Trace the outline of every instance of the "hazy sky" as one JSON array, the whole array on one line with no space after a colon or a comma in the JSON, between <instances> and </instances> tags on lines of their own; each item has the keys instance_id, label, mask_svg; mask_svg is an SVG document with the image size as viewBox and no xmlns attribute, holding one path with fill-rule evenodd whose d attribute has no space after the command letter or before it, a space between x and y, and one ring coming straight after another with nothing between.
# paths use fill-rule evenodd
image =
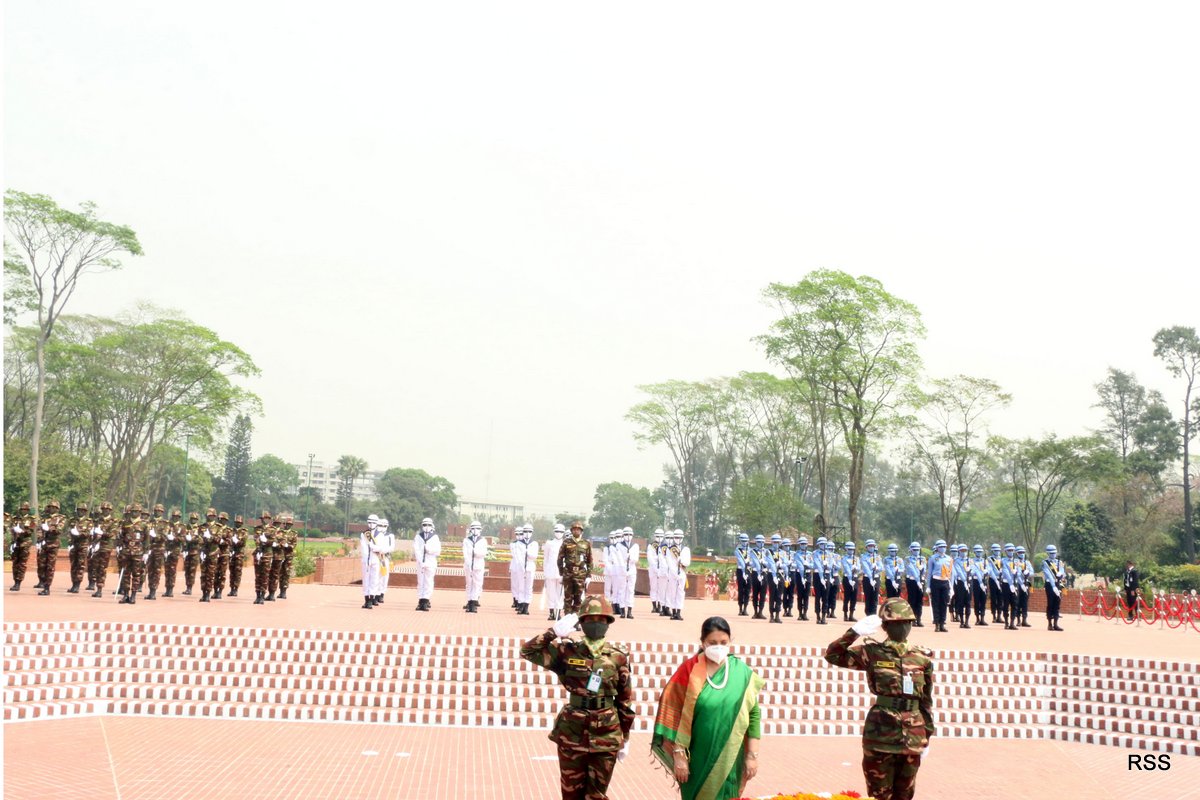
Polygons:
<instances>
[{"instance_id":1,"label":"hazy sky","mask_svg":"<svg viewBox=\"0 0 1200 800\"><path fill-rule=\"evenodd\" d=\"M922 349L929 374L990 376L1016 396L994 428L1009 435L1076 434L1097 424L1093 387L1114 364L1176 400L1179 390L1152 355L1151 335L1163 325L1200 325L1200 90L1200 11L1195 3L605 3L193 3L8 0L4 36L4 184L73 206L93 199L104 218L134 227L147 253L120 272L89 279L68 310L114 315L141 298L178 309L249 351L264 373L249 386L264 399L253 448L295 461L358 454L374 468L414 465L448 477L468 499L524 503L534 511L588 510L596 484L614 479L656 487L665 452L638 452L623 414L640 399L635 385L673 378L701 379L768 367L752 339L772 321L761 288L824 267L871 275L920 308L930 333Z\"/></svg>"}]
</instances>

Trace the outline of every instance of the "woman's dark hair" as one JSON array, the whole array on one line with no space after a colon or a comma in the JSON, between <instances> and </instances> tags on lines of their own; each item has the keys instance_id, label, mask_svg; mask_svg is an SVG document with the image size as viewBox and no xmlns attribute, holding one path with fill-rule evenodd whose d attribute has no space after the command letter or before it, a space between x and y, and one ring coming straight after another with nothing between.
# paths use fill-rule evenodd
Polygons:
<instances>
[{"instance_id":1,"label":"woman's dark hair","mask_svg":"<svg viewBox=\"0 0 1200 800\"><path fill-rule=\"evenodd\" d=\"M705 620L702 625L701 632L701 640L703 641L708 635L714 631L721 631L733 638L729 624L723 617L717 616L713 616Z\"/></svg>"}]
</instances>

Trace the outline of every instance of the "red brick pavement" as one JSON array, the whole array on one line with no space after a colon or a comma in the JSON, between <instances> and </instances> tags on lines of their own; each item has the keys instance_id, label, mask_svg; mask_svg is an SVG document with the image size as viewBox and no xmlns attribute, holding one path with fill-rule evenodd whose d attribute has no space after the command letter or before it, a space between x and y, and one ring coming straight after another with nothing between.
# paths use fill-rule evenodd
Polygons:
<instances>
[{"instance_id":1,"label":"red brick pavement","mask_svg":"<svg viewBox=\"0 0 1200 800\"><path fill-rule=\"evenodd\" d=\"M4 724L4 798L119 798L357 798L557 798L554 748L542 732L369 725L123 717L96 717ZM114 600L59 594L47 597L3 592L5 621L110 620L240 626L526 636L546 628L545 614L517 618L508 608L508 595L487 594L480 614L461 613L462 595L435 594L433 613L416 613L413 591L390 592L384 607L366 612L353 588L293 586L290 599L263 606L251 606L253 596L200 605L186 596L119 607ZM1200 780L1200 758L1173 756L1170 772L1129 772L1124 749L1040 740L1008 741L935 740L933 753L921 772L918 797L1030 799L1063 792L1097 798L1180 798L1192 796ZM914 640L937 647L1089 653L1196 661L1200 640L1193 632L1132 628L1119 623L1068 618L1065 633L1050 633L1040 626L1015 632L993 626L935 636L930 628L914 631ZM749 790L763 794L787 790L862 790L858 743L854 737L770 737L762 743L762 773ZM683 624L652 617L641 603L635 620L616 623L613 637L629 641L694 641L704 616L722 613L734 626L735 642L824 645L844 629L844 623L821 626L789 620L781 626L737 618L733 603L689 602ZM650 764L646 736L636 736L633 757L618 767L610 795L615 800L675 797L668 778ZM47 754L63 769L46 769Z\"/></svg>"}]
</instances>

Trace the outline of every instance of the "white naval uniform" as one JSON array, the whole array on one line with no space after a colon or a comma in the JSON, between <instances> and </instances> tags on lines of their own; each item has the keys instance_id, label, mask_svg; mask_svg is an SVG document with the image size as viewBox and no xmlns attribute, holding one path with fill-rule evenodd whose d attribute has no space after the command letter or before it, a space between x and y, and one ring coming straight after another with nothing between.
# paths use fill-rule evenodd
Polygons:
<instances>
[{"instance_id":1,"label":"white naval uniform","mask_svg":"<svg viewBox=\"0 0 1200 800\"><path fill-rule=\"evenodd\" d=\"M441 550L440 540L436 532L432 533L426 539L423 532L418 532L413 541L414 558L417 565L418 589L418 600L431 600L438 560Z\"/></svg>"},{"instance_id":2,"label":"white naval uniform","mask_svg":"<svg viewBox=\"0 0 1200 800\"><path fill-rule=\"evenodd\" d=\"M395 535L389 531L381 533L377 531L374 537L374 542L371 549L374 554L374 564L372 570L374 590L371 594L378 595L385 595L387 590L391 564L391 559L395 546Z\"/></svg>"},{"instance_id":3,"label":"white naval uniform","mask_svg":"<svg viewBox=\"0 0 1200 800\"><path fill-rule=\"evenodd\" d=\"M528 560L528 544L521 540L514 540L510 545L510 591L515 602L519 604L525 602L523 598L524 594L526 564ZM536 562L536 550L535 552L535 564Z\"/></svg>"},{"instance_id":4,"label":"white naval uniform","mask_svg":"<svg viewBox=\"0 0 1200 800\"><path fill-rule=\"evenodd\" d=\"M482 591L488 553L488 543L486 538L481 535L473 539L469 537L464 538L462 544L463 563L467 601L479 601Z\"/></svg>"},{"instance_id":5,"label":"white naval uniform","mask_svg":"<svg viewBox=\"0 0 1200 800\"><path fill-rule=\"evenodd\" d=\"M375 582L373 577L378 568L378 554L372 549L372 531L364 531L360 536L360 553L362 572L362 590L364 598L378 593L374 591Z\"/></svg>"},{"instance_id":6,"label":"white naval uniform","mask_svg":"<svg viewBox=\"0 0 1200 800\"><path fill-rule=\"evenodd\" d=\"M611 603L621 604L624 596L625 571L624 566L626 550L623 540L614 544L609 548L608 557L608 566L606 572L609 578L609 586L611 594Z\"/></svg>"},{"instance_id":7,"label":"white naval uniform","mask_svg":"<svg viewBox=\"0 0 1200 800\"><path fill-rule=\"evenodd\" d=\"M681 544L679 556L669 555L670 561L674 562L675 568L671 576L670 595L668 599L669 607L682 611L687 584L687 568L690 564L690 548Z\"/></svg>"},{"instance_id":8,"label":"white naval uniform","mask_svg":"<svg viewBox=\"0 0 1200 800\"><path fill-rule=\"evenodd\" d=\"M563 606L563 587L561 575L558 569L557 560L562 543L562 539L550 538L542 547L544 580L543 595L548 610L562 611Z\"/></svg>"},{"instance_id":9,"label":"white naval uniform","mask_svg":"<svg viewBox=\"0 0 1200 800\"><path fill-rule=\"evenodd\" d=\"M622 566L624 573L622 580L622 595L618 599L623 609L633 610L636 591L637 572L640 552L639 545L635 542L631 542L624 548L624 562Z\"/></svg>"}]
</instances>

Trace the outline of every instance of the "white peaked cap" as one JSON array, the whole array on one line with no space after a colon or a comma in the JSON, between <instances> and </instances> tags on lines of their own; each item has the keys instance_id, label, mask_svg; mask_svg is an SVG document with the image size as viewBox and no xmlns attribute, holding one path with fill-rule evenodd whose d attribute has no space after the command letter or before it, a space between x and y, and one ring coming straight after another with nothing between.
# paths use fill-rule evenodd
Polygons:
<instances>
[{"instance_id":1,"label":"white peaked cap","mask_svg":"<svg viewBox=\"0 0 1200 800\"><path fill-rule=\"evenodd\" d=\"M433 525L433 520L430 518L425 518L421 521L421 525Z\"/></svg>"}]
</instances>

